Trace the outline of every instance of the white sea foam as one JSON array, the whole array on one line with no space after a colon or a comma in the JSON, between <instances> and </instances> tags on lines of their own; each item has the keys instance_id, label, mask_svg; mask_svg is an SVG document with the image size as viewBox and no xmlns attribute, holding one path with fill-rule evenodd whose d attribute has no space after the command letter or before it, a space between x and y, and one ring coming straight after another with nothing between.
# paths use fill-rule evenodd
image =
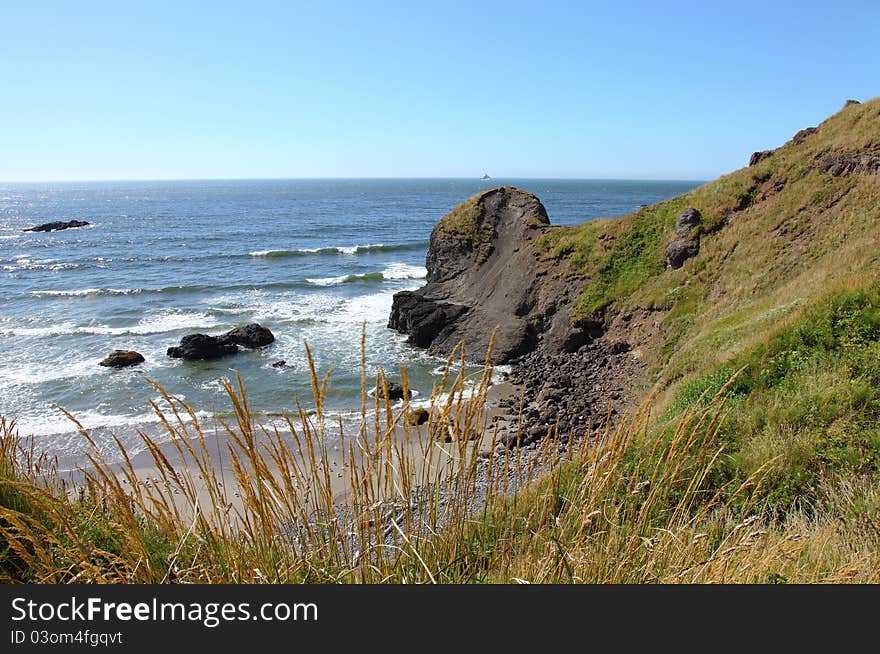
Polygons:
<instances>
[{"instance_id":1,"label":"white sea foam","mask_svg":"<svg viewBox=\"0 0 880 654\"><path fill-rule=\"evenodd\" d=\"M390 264L380 273L374 273L354 274L321 278L306 278L307 283L318 286L333 286L344 283L375 282L390 280L424 279L428 273L424 266L416 266L395 262Z\"/></svg>"},{"instance_id":2,"label":"white sea foam","mask_svg":"<svg viewBox=\"0 0 880 654\"><path fill-rule=\"evenodd\" d=\"M93 335L142 335L163 333L186 329L208 329L217 325L217 319L205 313L193 313L169 310L158 313L148 315L135 325L114 327L100 324L96 325L78 325L74 322L68 321L52 325L37 327L0 327L0 335L38 337L80 334Z\"/></svg>"},{"instance_id":3,"label":"white sea foam","mask_svg":"<svg viewBox=\"0 0 880 654\"><path fill-rule=\"evenodd\" d=\"M423 266L415 266L396 262L388 265L386 269L381 272L384 279L392 280L411 279L424 279L427 274L427 269Z\"/></svg>"},{"instance_id":4,"label":"white sea foam","mask_svg":"<svg viewBox=\"0 0 880 654\"><path fill-rule=\"evenodd\" d=\"M384 292L354 297L340 302L335 312L323 317L326 322L348 324L360 324L364 322L371 324L386 323L391 307L395 291Z\"/></svg>"},{"instance_id":5,"label":"white sea foam","mask_svg":"<svg viewBox=\"0 0 880 654\"><path fill-rule=\"evenodd\" d=\"M272 258L294 257L298 256L320 254L337 254L354 255L360 253L386 249L385 244L366 244L364 245L342 246L334 246L319 248L304 248L289 250L260 250L249 252L249 255L253 257Z\"/></svg>"},{"instance_id":6,"label":"white sea foam","mask_svg":"<svg viewBox=\"0 0 880 654\"><path fill-rule=\"evenodd\" d=\"M96 370L96 360L85 359L87 360L68 360L62 365L32 361L0 367L0 381L3 385L3 392L10 392L10 387L15 388L68 379L88 377L94 375Z\"/></svg>"},{"instance_id":7,"label":"white sea foam","mask_svg":"<svg viewBox=\"0 0 880 654\"><path fill-rule=\"evenodd\" d=\"M82 459L82 454L88 445L75 424L58 410L51 413L35 416L24 416L16 421L19 435L26 438L30 436L36 437L36 447L47 447L51 453L69 461L68 465ZM135 428L147 428L151 426L157 426L161 423L155 413L145 413L136 415L116 414L105 414L95 410L71 411L71 413L83 427L94 435L95 430L107 429L117 434L125 445L128 456L132 457L146 449L141 439L135 432ZM112 439L99 437L95 440L101 452L109 461L120 460L121 456ZM168 437L163 430L155 432L156 442L164 442ZM200 421L210 417L211 413L204 411L197 411L196 416ZM181 412L183 422L191 422L190 415Z\"/></svg>"},{"instance_id":8,"label":"white sea foam","mask_svg":"<svg viewBox=\"0 0 880 654\"><path fill-rule=\"evenodd\" d=\"M344 283L349 276L344 275L342 276L322 278L307 278L306 281L307 283L318 286L333 286L339 284Z\"/></svg>"}]
</instances>

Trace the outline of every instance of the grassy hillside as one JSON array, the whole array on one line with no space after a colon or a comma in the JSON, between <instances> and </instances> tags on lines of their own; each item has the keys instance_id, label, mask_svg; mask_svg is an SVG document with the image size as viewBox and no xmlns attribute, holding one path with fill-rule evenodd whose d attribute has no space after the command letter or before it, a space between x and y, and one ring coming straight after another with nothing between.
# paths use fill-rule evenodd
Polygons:
<instances>
[{"instance_id":1,"label":"grassy hillside","mask_svg":"<svg viewBox=\"0 0 880 654\"><path fill-rule=\"evenodd\" d=\"M578 227L557 229L539 241L540 256L566 262L571 275L585 278L574 312L582 314L603 313L635 306L664 310L665 341L660 376L671 381L713 361L724 362L763 338L766 331L791 318L839 281L872 284L880 267L880 174L859 172L839 175L822 171L830 158L860 155L880 163L880 98L865 103L850 105L818 126L817 132L791 140L763 160L682 195L620 218L590 222ZM701 252L676 271L665 269L664 248L676 237L673 230L676 217L685 207L696 207L704 218L697 230Z\"/></svg>"},{"instance_id":2,"label":"grassy hillside","mask_svg":"<svg viewBox=\"0 0 880 654\"><path fill-rule=\"evenodd\" d=\"M611 318L625 309L650 310L662 319L662 340L639 344L657 389L635 414L592 436L596 446L581 452L561 451L554 437L544 440L529 469L543 468L542 478L510 497L505 492L509 469L519 470L520 450L477 467L478 438L489 428L483 411L488 373L474 395L465 395L463 378L451 375L434 397L424 450L413 449L406 411L364 395L384 418L366 426L350 453L351 505L347 514L333 507L319 420L301 412L306 429L294 442L255 426L242 389L229 388L237 420L225 426L236 457L236 481L244 490L237 529L216 497L198 514L181 510L177 494L192 506L199 503L189 478L173 468L149 442L165 483L143 489L131 473L118 477L98 458L81 494L66 494L14 438L15 426L4 422L0 466L0 571L8 581L353 582L880 582L880 99L850 106L756 163L678 197L620 218L549 230L537 243L539 257L557 262L580 290L573 313ZM699 254L674 271L666 267L664 254L678 214L688 206L701 211ZM187 411L169 400L168 431L202 476L215 482L198 420L176 420ZM468 209L452 227L465 239L473 232L474 208ZM480 496L477 478L498 473L504 485ZM314 384L318 417L324 388L315 375ZM435 468L423 462L434 455L450 463ZM418 506L418 520L399 506ZM417 485L432 492L412 500ZM403 441L387 424L403 425ZM304 497L291 478L311 489Z\"/></svg>"}]
</instances>

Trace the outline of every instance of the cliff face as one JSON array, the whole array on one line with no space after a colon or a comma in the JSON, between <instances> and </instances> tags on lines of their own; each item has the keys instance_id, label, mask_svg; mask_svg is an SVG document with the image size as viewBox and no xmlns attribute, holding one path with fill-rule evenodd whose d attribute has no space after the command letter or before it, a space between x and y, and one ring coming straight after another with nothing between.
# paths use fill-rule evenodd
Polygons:
<instances>
[{"instance_id":1,"label":"cliff face","mask_svg":"<svg viewBox=\"0 0 880 654\"><path fill-rule=\"evenodd\" d=\"M420 290L397 293L394 300L388 327L409 335L411 343L439 354L448 354L461 340L465 341L469 360L483 360L494 328L498 327L492 359L500 364L533 350L537 345L539 332L531 312L540 302L546 268L534 256L534 240L550 226L546 211L536 196L512 187L503 187L485 191L470 198L456 207L437 223L431 235L426 261L428 284Z\"/></svg>"}]
</instances>

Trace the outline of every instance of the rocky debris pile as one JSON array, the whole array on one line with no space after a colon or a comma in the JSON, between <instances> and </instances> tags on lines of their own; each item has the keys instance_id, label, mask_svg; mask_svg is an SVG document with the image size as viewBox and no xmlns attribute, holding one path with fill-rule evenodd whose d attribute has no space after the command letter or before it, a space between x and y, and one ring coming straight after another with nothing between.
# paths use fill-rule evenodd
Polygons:
<instances>
[{"instance_id":1,"label":"rocky debris pile","mask_svg":"<svg viewBox=\"0 0 880 654\"><path fill-rule=\"evenodd\" d=\"M203 334L194 334L183 337L178 346L168 348L167 355L172 358L179 358L187 360L210 360L215 359L238 352L239 346L254 349L266 346L274 341L274 334L267 328L254 322L234 329L220 336L214 336Z\"/></svg>"},{"instance_id":2,"label":"rocky debris pile","mask_svg":"<svg viewBox=\"0 0 880 654\"><path fill-rule=\"evenodd\" d=\"M119 368L128 367L142 363L146 360L141 354L135 351L115 350L98 364L105 367Z\"/></svg>"},{"instance_id":3,"label":"rocky debris pile","mask_svg":"<svg viewBox=\"0 0 880 654\"><path fill-rule=\"evenodd\" d=\"M90 223L86 221L73 220L69 221L55 221L24 229L25 232L46 232L57 231L74 228L84 227L90 225Z\"/></svg>"},{"instance_id":4,"label":"rocky debris pile","mask_svg":"<svg viewBox=\"0 0 880 654\"><path fill-rule=\"evenodd\" d=\"M702 221L702 216L696 208L691 207L684 210L677 218L675 226L675 233L682 237L667 245L666 256L667 267L673 269L681 268L685 261L699 253L700 241L699 226Z\"/></svg>"},{"instance_id":5,"label":"rocky debris pile","mask_svg":"<svg viewBox=\"0 0 880 654\"><path fill-rule=\"evenodd\" d=\"M641 366L630 353L631 346L628 342L599 339L588 344L575 353L548 354L537 350L517 360L508 380L522 387L524 395L522 418L523 427L519 445L526 446L543 438L558 424L560 442L564 443L573 437L581 437L590 430L603 426L610 415L614 416L636 398L630 396L641 376ZM499 440L508 447L516 446L519 399L512 397L502 401L502 407L510 412L508 419L501 419L509 424Z\"/></svg>"}]
</instances>

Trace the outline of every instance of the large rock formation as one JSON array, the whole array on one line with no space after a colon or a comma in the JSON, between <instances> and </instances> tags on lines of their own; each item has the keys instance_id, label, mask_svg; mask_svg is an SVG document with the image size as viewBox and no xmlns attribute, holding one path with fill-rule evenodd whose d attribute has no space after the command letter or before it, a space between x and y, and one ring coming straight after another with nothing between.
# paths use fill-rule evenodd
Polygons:
<instances>
[{"instance_id":1,"label":"large rock formation","mask_svg":"<svg viewBox=\"0 0 880 654\"><path fill-rule=\"evenodd\" d=\"M275 340L274 336L268 328L255 323L251 323L231 330L219 336L214 336L203 334L194 334L183 337L178 346L168 348L167 356L173 358L181 358L187 360L209 360L236 353L240 346L254 349L266 346Z\"/></svg>"},{"instance_id":2,"label":"large rock formation","mask_svg":"<svg viewBox=\"0 0 880 654\"><path fill-rule=\"evenodd\" d=\"M187 360L207 360L216 359L229 354L235 354L238 350L238 346L234 343L227 341L221 336L219 337L198 333L184 336L178 346L168 348L167 356L171 358L179 358Z\"/></svg>"},{"instance_id":3,"label":"large rock formation","mask_svg":"<svg viewBox=\"0 0 880 654\"><path fill-rule=\"evenodd\" d=\"M233 329L224 334L222 338L229 342L248 348L256 348L263 347L271 343L275 340L274 336L268 328L256 323L251 323Z\"/></svg>"},{"instance_id":4,"label":"large rock formation","mask_svg":"<svg viewBox=\"0 0 880 654\"><path fill-rule=\"evenodd\" d=\"M539 335L529 315L538 302L539 277L543 274L536 265L532 242L550 224L545 209L536 196L513 187L502 187L479 193L460 204L439 221L431 235L426 261L428 284L420 289L395 294L388 326L409 336L409 342L439 354L448 354L461 340L465 342L469 360L484 359L494 328L498 329L493 351L493 361L503 363L535 349Z\"/></svg>"}]
</instances>

